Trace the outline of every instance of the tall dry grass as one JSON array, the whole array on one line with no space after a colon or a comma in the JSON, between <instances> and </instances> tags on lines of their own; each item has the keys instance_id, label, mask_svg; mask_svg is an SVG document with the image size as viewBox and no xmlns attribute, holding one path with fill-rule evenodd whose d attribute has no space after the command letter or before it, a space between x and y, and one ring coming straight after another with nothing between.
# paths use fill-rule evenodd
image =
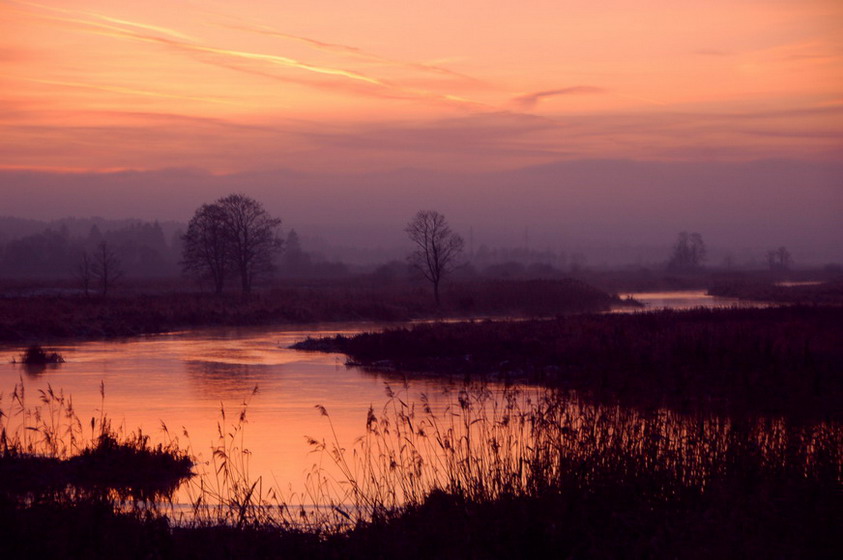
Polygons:
<instances>
[{"instance_id":1,"label":"tall dry grass","mask_svg":"<svg viewBox=\"0 0 843 560\"><path fill-rule=\"evenodd\" d=\"M521 389L480 384L465 386L449 394L445 401L435 403L423 395L419 402L410 402L406 389L398 393L387 387L388 401L380 411L369 410L364 434L349 448L336 438L310 442L316 450L328 455L342 474L334 479L324 475L317 480L322 499L343 512L347 527L399 514L408 507L422 504L431 494L442 493L472 502L492 502L506 496L540 497L549 493L598 493L606 487L623 488L631 497L658 502L677 500L687 494L700 495L727 487L739 488L746 482L785 484L812 481L835 487L843 480L843 429L836 423L792 424L781 418L756 417L738 420L712 415L683 415L663 409L639 410L616 405L595 405L579 399L575 394L543 389Z\"/></svg>"}]
</instances>

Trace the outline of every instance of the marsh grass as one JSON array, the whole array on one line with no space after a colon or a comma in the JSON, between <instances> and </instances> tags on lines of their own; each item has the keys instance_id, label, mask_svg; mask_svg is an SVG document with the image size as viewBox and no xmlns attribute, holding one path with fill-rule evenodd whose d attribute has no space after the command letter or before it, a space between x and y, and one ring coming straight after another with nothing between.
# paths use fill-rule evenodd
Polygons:
<instances>
[{"instance_id":1,"label":"marsh grass","mask_svg":"<svg viewBox=\"0 0 843 560\"><path fill-rule=\"evenodd\" d=\"M597 405L561 391L470 384L454 391L442 402L423 397L412 403L406 389L396 392L387 386L388 401L381 411L369 410L365 434L347 448L335 438L311 443L340 467L341 477L320 479L320 487L341 513L342 544L362 558L372 548L385 555L503 557L553 554L562 556L739 557L773 554L783 557L833 557L840 547L843 464L843 433L839 424L823 422L811 425L766 417L736 419L713 415L685 415L664 409L637 410L616 405Z\"/></svg>"},{"instance_id":2,"label":"marsh grass","mask_svg":"<svg viewBox=\"0 0 843 560\"><path fill-rule=\"evenodd\" d=\"M601 402L618 402L639 408L667 406L677 411L715 411L724 415L751 414L805 419L809 422L825 419L843 420L843 308L798 306L762 309L703 309L612 315L574 315L541 320L508 321L474 321L427 323L350 336L304 340L293 348L346 353L354 365L375 366L373 373L394 383L403 375L488 378L502 379L579 391Z\"/></svg>"},{"instance_id":3,"label":"marsh grass","mask_svg":"<svg viewBox=\"0 0 843 560\"><path fill-rule=\"evenodd\" d=\"M88 425L83 425L75 411L72 400L48 384L46 389L38 389L37 404L30 406L22 379L12 390L7 408L0 395L0 494L5 502L25 507L41 503L74 503L79 501L92 500L111 504L117 509L153 507L159 502L167 500L181 483L192 476L192 460L174 444L151 445L149 436L139 430L128 434L112 428L111 421L103 411L105 395L104 386L100 385L101 403L98 416L92 416Z\"/></svg>"},{"instance_id":4,"label":"marsh grass","mask_svg":"<svg viewBox=\"0 0 843 560\"><path fill-rule=\"evenodd\" d=\"M539 496L546 492L589 491L612 484L628 488L636 495L662 501L674 499L685 491L703 493L725 481L743 479L753 474L772 479L815 480L838 484L843 478L843 434L837 423L791 424L784 420L758 417L739 420L713 415L682 415L666 409L638 410L617 405L596 405L578 398L575 394L543 389L522 389L475 384L450 392L445 402L434 405L425 394L416 404L387 386L388 401L379 413L369 409L365 433L347 450L337 439L310 442L317 450L327 453L343 473L335 486L340 503L353 504L357 522L398 511L410 504L420 504L433 492L442 492L473 501L493 501L507 495Z\"/></svg>"},{"instance_id":5,"label":"marsh grass","mask_svg":"<svg viewBox=\"0 0 843 560\"><path fill-rule=\"evenodd\" d=\"M460 282L446 288L442 307L435 307L426 286L403 282L393 285L362 279L281 284L246 298L229 294L221 296L180 291L117 294L113 297L31 296L0 298L0 341L21 341L69 338L102 338L131 336L205 326L247 326L357 320L398 321L453 315L543 315L588 310L601 310L622 302L617 298L575 280Z\"/></svg>"},{"instance_id":6,"label":"marsh grass","mask_svg":"<svg viewBox=\"0 0 843 560\"><path fill-rule=\"evenodd\" d=\"M39 461L59 463L120 448L166 453L172 458L192 456L198 475L188 482L191 512L179 515L164 495L116 490L132 486L109 481L110 474L92 469L95 484L23 485L0 492L0 508L7 522L0 531L17 531L18 538L37 541L9 549L29 555L107 557L116 555L190 558L253 557L369 558L374 557L532 557L549 554L561 557L721 557L725 556L832 557L840 545L843 432L836 422L805 423L764 416L733 418L711 414L683 414L663 408L642 409L595 403L566 391L469 382L443 394L414 396L410 385L386 386L385 404L361 417L361 436L352 442L340 441L327 408L316 406L325 419L328 437L310 440L315 462L304 496L290 497L250 471L247 438L249 396L234 413L220 407L216 441L206 459L183 449L190 435L173 436L165 424L161 428L169 443L152 448L146 435L118 436L102 410L86 424L78 421L70 399L49 387L38 394L38 404L30 407L21 383L2 415L2 461L23 457L26 471ZM51 553L40 547L37 535L49 534L56 547ZM137 465L138 456L127 454L125 459ZM84 531L92 523L102 531Z\"/></svg>"}]
</instances>

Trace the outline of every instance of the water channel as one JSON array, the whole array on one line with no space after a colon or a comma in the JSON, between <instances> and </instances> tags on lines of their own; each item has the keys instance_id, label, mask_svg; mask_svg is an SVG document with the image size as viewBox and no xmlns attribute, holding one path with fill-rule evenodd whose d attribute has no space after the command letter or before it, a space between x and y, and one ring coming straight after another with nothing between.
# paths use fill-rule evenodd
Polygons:
<instances>
[{"instance_id":1,"label":"water channel","mask_svg":"<svg viewBox=\"0 0 843 560\"><path fill-rule=\"evenodd\" d=\"M355 439L364 433L368 407L381 408L387 399L385 383L378 375L345 365L345 356L291 350L288 346L308 336L329 336L382 329L384 324L358 323L266 328L200 329L120 340L68 342L52 347L64 355L66 363L34 373L10 361L24 350L17 346L0 346L0 390L3 394L0 407L14 422L14 412L10 396L17 383L25 388L28 407L39 405L39 391L54 390L72 396L74 408L83 426L104 411L115 425L129 432L140 428L156 442L176 438L202 461L211 461L211 448L218 443L218 423L224 408L228 425L238 416L243 404L248 402L243 444L249 451L250 477L281 489L287 496L303 496L306 477L325 457L314 452L306 437L320 440L333 437L327 418L316 407L321 404L327 411L339 442L350 447ZM720 307L736 301L706 296L702 291L652 294L631 294L650 308ZM417 400L423 392L434 402L454 398L447 380L415 380L406 388L406 398Z\"/></svg>"}]
</instances>

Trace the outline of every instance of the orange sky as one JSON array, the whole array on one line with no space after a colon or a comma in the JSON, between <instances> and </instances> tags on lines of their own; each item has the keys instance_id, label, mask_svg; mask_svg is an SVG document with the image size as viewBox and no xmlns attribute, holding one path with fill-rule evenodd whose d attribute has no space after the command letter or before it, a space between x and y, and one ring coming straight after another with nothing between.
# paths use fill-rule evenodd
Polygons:
<instances>
[{"instance_id":1,"label":"orange sky","mask_svg":"<svg viewBox=\"0 0 843 560\"><path fill-rule=\"evenodd\" d=\"M527 1L398 2L382 0L350 2L248 0L237 2L158 0L135 2L66 0L37 2L0 0L0 169L85 170L196 168L218 173L285 168L343 173L400 167L469 171L509 168L583 157L658 160L745 160L773 157L835 161L843 152L843 3L836 0Z\"/></svg>"}]
</instances>

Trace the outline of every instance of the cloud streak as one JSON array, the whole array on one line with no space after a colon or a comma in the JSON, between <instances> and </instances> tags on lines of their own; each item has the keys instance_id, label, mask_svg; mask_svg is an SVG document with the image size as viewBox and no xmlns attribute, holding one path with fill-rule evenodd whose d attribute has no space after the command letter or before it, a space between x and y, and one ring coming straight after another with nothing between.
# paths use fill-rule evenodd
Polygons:
<instances>
[{"instance_id":1,"label":"cloud streak","mask_svg":"<svg viewBox=\"0 0 843 560\"><path fill-rule=\"evenodd\" d=\"M551 97L574 95L590 95L607 93L604 88L593 86L573 86L571 87L540 91L521 95L512 99L511 102L514 106L522 110L531 110L538 104L540 100Z\"/></svg>"},{"instance_id":2,"label":"cloud streak","mask_svg":"<svg viewBox=\"0 0 843 560\"><path fill-rule=\"evenodd\" d=\"M474 82L479 82L476 78L433 64L401 61L372 53L356 47L342 44L326 42L307 37L281 32L265 26L256 26L225 24L224 27L235 30L269 36L302 43L319 50L357 58L363 60L411 70L431 73L458 78Z\"/></svg>"},{"instance_id":3,"label":"cloud streak","mask_svg":"<svg viewBox=\"0 0 843 560\"><path fill-rule=\"evenodd\" d=\"M292 79L288 76L258 71L248 66L249 62L341 79L367 87L371 89L349 88L352 93L385 97L384 92L395 98L409 98L458 105L478 109L485 105L459 95L403 86L375 76L339 67L308 63L288 56L212 46L186 39L187 35L168 28L116 18L93 12L76 11L11 0L16 4L50 12L61 15L29 14L35 17L72 26L85 33L159 45L174 52L196 56L202 61L228 69L253 74L260 74L274 79L304 83L310 86L331 89L338 88L337 83L325 84ZM278 35L306 42L320 48L351 53L355 52L364 57L377 57L351 47L323 42L297 36L273 33ZM405 67L423 68L428 71L446 73L446 69L420 64L404 64Z\"/></svg>"}]
</instances>

